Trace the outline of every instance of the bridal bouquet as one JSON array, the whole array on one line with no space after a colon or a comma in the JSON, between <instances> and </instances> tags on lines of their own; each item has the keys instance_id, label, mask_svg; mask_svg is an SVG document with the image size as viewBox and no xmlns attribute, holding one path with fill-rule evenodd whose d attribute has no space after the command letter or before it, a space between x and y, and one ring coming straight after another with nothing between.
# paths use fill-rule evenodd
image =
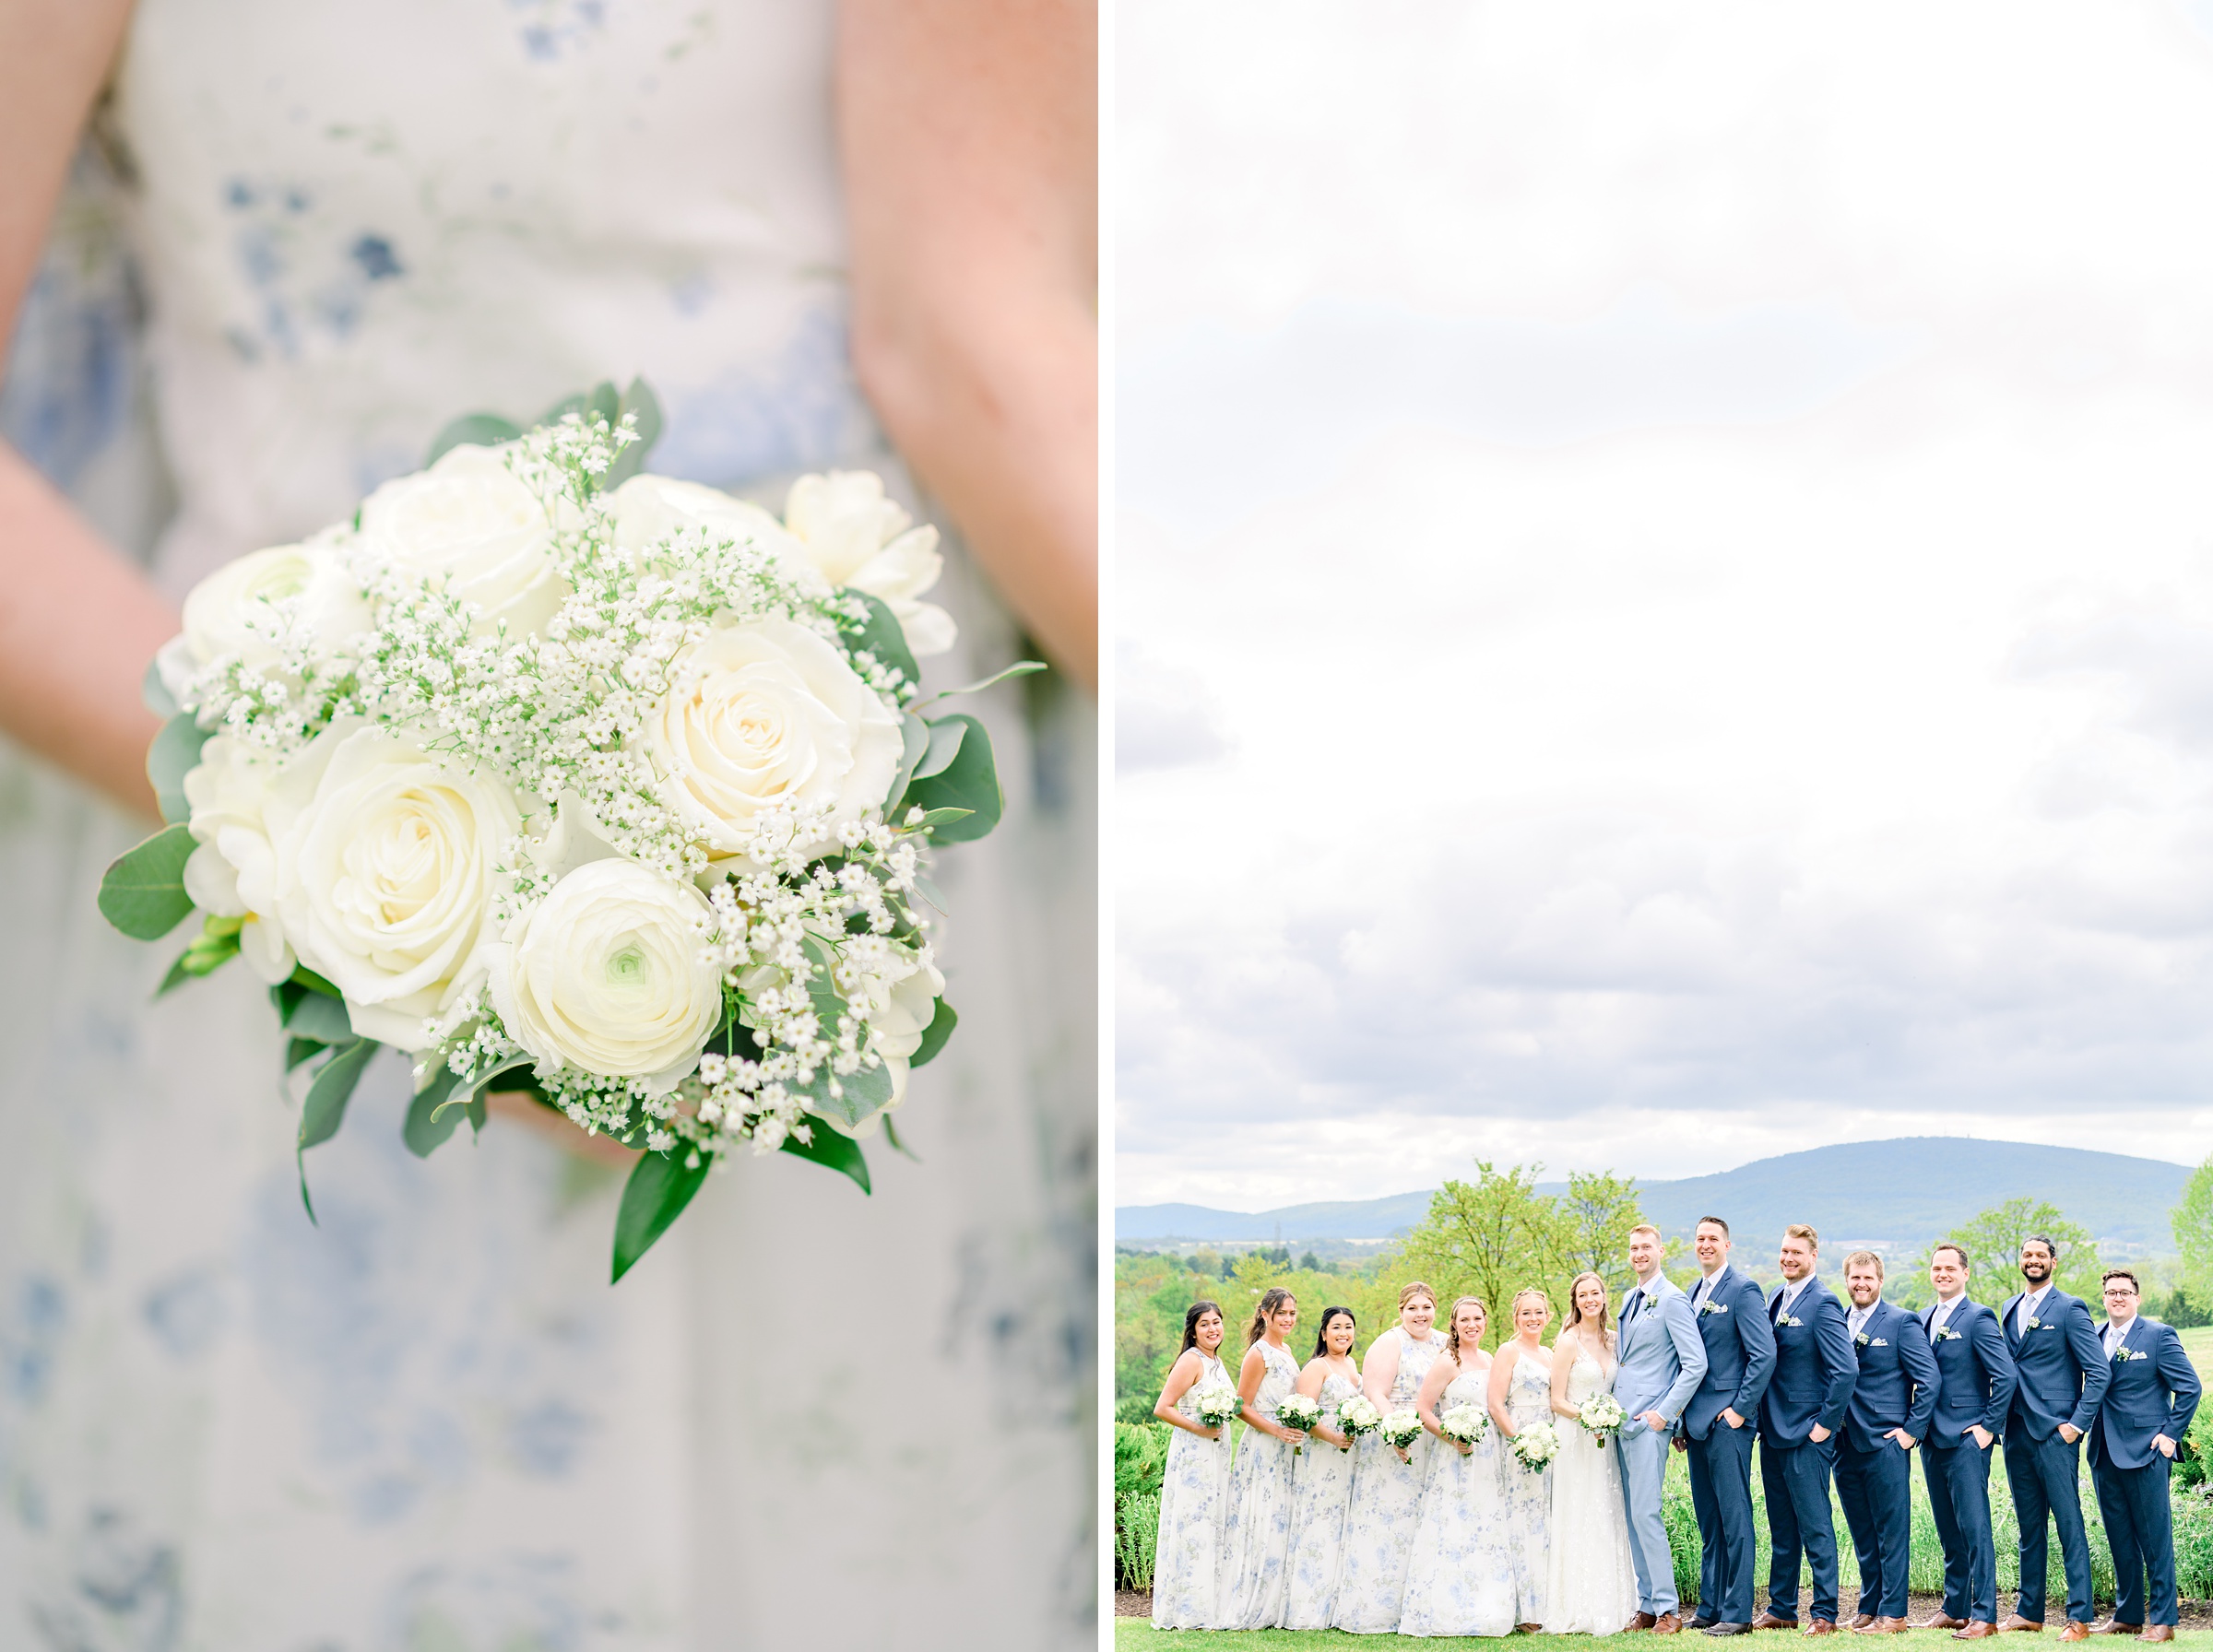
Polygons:
<instances>
[{"instance_id":1,"label":"bridal bouquet","mask_svg":"<svg viewBox=\"0 0 2213 1652\"><path fill-rule=\"evenodd\" d=\"M1550 1422L1539 1422L1521 1430L1510 1442L1511 1454L1525 1470L1542 1471L1557 1454L1561 1444L1556 1431Z\"/></svg>"},{"instance_id":2,"label":"bridal bouquet","mask_svg":"<svg viewBox=\"0 0 2213 1652\"><path fill-rule=\"evenodd\" d=\"M1447 1409L1439 1416L1440 1428L1446 1437L1458 1443L1473 1446L1486 1437L1491 1423L1487 1412L1484 1407L1463 1402Z\"/></svg>"},{"instance_id":3,"label":"bridal bouquet","mask_svg":"<svg viewBox=\"0 0 2213 1652\"><path fill-rule=\"evenodd\" d=\"M1627 1420L1626 1410L1610 1392L1599 1391L1592 1394L1579 1406L1578 1422L1582 1429L1592 1435L1595 1443L1603 1450Z\"/></svg>"},{"instance_id":4,"label":"bridal bouquet","mask_svg":"<svg viewBox=\"0 0 2213 1652\"><path fill-rule=\"evenodd\" d=\"M1407 1449L1421 1434L1423 1431L1419 1416L1414 1410L1394 1410L1382 1420L1379 1432L1384 1441L1400 1451Z\"/></svg>"},{"instance_id":5,"label":"bridal bouquet","mask_svg":"<svg viewBox=\"0 0 2213 1652\"><path fill-rule=\"evenodd\" d=\"M1194 1398L1194 1411L1199 1421L1211 1427L1223 1428L1237 1416L1242 1405L1242 1399L1237 1389L1225 1384L1216 1384L1201 1390Z\"/></svg>"},{"instance_id":6,"label":"bridal bouquet","mask_svg":"<svg viewBox=\"0 0 2213 1652\"><path fill-rule=\"evenodd\" d=\"M100 906L125 934L151 940L200 915L161 990L240 958L271 987L290 1071L314 1063L298 1128L300 1153L335 1134L361 1071L385 1045L412 1058L416 1092L403 1136L426 1156L465 1118L480 1127L488 1089L525 1092L585 1128L642 1150L618 1215L612 1274L619 1280L732 1151L792 1151L870 1186L857 1139L904 1101L910 1070L937 1056L955 1026L929 942L928 850L989 832L1002 802L984 726L921 699L914 655L951 645L952 621L916 596L938 576L935 529L913 526L871 475L807 476L792 487L782 519L725 493L641 471L660 419L649 390L571 397L528 431L481 415L448 426L425 470L380 486L348 521L220 568L186 598L183 631L148 671L148 698L169 716L148 762L168 826L108 869Z\"/></svg>"},{"instance_id":7,"label":"bridal bouquet","mask_svg":"<svg viewBox=\"0 0 2213 1652\"><path fill-rule=\"evenodd\" d=\"M1364 1394L1357 1394L1339 1403L1337 1410L1337 1426L1351 1439L1379 1430L1383 1422L1383 1416Z\"/></svg>"},{"instance_id":8,"label":"bridal bouquet","mask_svg":"<svg viewBox=\"0 0 2213 1652\"><path fill-rule=\"evenodd\" d=\"M1276 1420L1285 1427L1300 1431L1310 1431L1320 1418L1322 1410L1319 1399L1295 1393L1284 1398L1278 1408ZM1303 1455L1303 1446L1294 1446L1294 1456Z\"/></svg>"}]
</instances>

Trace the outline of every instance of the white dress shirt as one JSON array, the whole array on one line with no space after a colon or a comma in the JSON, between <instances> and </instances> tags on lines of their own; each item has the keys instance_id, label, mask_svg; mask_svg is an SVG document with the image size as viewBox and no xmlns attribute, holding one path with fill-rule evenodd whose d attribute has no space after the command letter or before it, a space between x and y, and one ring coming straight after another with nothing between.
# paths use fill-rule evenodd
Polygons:
<instances>
[{"instance_id":1,"label":"white dress shirt","mask_svg":"<svg viewBox=\"0 0 2213 1652\"><path fill-rule=\"evenodd\" d=\"M1694 1292L1693 1301L1694 1311L1705 1302L1718 1288L1720 1282L1728 1270L1728 1264L1724 1264L1710 1275L1702 1276Z\"/></svg>"},{"instance_id":2,"label":"white dress shirt","mask_svg":"<svg viewBox=\"0 0 2213 1652\"><path fill-rule=\"evenodd\" d=\"M2041 1304L2051 1290L2051 1285L2049 1280L2034 1292L2024 1295L2017 1308L2015 1328L2017 1335L2025 1335L2028 1328L2028 1321L2041 1313Z\"/></svg>"},{"instance_id":3,"label":"white dress shirt","mask_svg":"<svg viewBox=\"0 0 2213 1652\"><path fill-rule=\"evenodd\" d=\"M1848 1316L1849 1335L1856 1339L1864 1330L1875 1304L1871 1304L1865 1308L1854 1306Z\"/></svg>"},{"instance_id":4,"label":"white dress shirt","mask_svg":"<svg viewBox=\"0 0 2213 1652\"><path fill-rule=\"evenodd\" d=\"M1966 1304L1969 1299L1965 1290L1947 1301L1940 1302L1935 1311L1929 1323L1932 1342L1935 1339L1936 1334L1947 1328L1948 1320L1955 1309Z\"/></svg>"}]
</instances>

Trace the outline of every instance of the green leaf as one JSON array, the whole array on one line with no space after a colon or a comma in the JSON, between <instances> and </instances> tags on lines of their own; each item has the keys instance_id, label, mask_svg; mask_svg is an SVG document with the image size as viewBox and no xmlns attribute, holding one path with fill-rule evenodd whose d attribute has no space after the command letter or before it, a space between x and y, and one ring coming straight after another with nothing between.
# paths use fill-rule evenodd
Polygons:
<instances>
[{"instance_id":1,"label":"green leaf","mask_svg":"<svg viewBox=\"0 0 2213 1652\"><path fill-rule=\"evenodd\" d=\"M343 994L335 985L302 964L296 964L290 981L314 992L335 999L342 999Z\"/></svg>"},{"instance_id":2,"label":"green leaf","mask_svg":"<svg viewBox=\"0 0 2213 1652\"><path fill-rule=\"evenodd\" d=\"M318 1071L302 1105L298 1144L302 1151L330 1139L339 1129L349 1100L368 1062L381 1046L375 1040L357 1038L338 1048Z\"/></svg>"},{"instance_id":3,"label":"green leaf","mask_svg":"<svg viewBox=\"0 0 2213 1652\"><path fill-rule=\"evenodd\" d=\"M342 1002L308 989L292 980L269 989L278 1010L281 1024L296 1037L311 1038L333 1045L349 1043L356 1037Z\"/></svg>"},{"instance_id":4,"label":"green leaf","mask_svg":"<svg viewBox=\"0 0 2213 1652\"><path fill-rule=\"evenodd\" d=\"M848 655L869 651L880 664L899 669L908 683L919 683L919 671L898 620L885 602L875 596L846 587L846 595L858 597L868 606L870 617L866 623L857 628L848 625L844 631Z\"/></svg>"},{"instance_id":5,"label":"green leaf","mask_svg":"<svg viewBox=\"0 0 2213 1652\"><path fill-rule=\"evenodd\" d=\"M964 715L953 715L934 724L924 724L929 735L929 749L913 772L913 779L931 778L944 773L956 760L964 742L968 725L973 720Z\"/></svg>"},{"instance_id":6,"label":"green leaf","mask_svg":"<svg viewBox=\"0 0 2213 1652\"><path fill-rule=\"evenodd\" d=\"M930 744L930 728L918 717L910 712L903 714L902 725L904 749L900 766L886 795L887 805L904 796L917 767L927 754Z\"/></svg>"},{"instance_id":7,"label":"green leaf","mask_svg":"<svg viewBox=\"0 0 2213 1652\"><path fill-rule=\"evenodd\" d=\"M811 1085L792 1091L810 1113L841 1121L850 1129L882 1110L892 1100L893 1081L889 1067L882 1065L841 1077L834 1076L826 1064L817 1068ZM839 1093L834 1096L830 1089L834 1079Z\"/></svg>"},{"instance_id":8,"label":"green leaf","mask_svg":"<svg viewBox=\"0 0 2213 1652\"><path fill-rule=\"evenodd\" d=\"M456 418L442 428L433 440L425 461L426 467L433 464L452 448L462 445L493 446L517 439L523 432L513 421L496 414L474 413Z\"/></svg>"},{"instance_id":9,"label":"green leaf","mask_svg":"<svg viewBox=\"0 0 2213 1652\"><path fill-rule=\"evenodd\" d=\"M957 1025L958 1017L951 1005L941 997L937 1002L932 1020L922 1034L918 1048L908 1058L909 1068L917 1068L929 1062L942 1050Z\"/></svg>"},{"instance_id":10,"label":"green leaf","mask_svg":"<svg viewBox=\"0 0 2213 1652\"><path fill-rule=\"evenodd\" d=\"M901 830L915 831L936 828L966 818L976 811L958 808L941 808L929 810L919 820L909 824L902 822Z\"/></svg>"},{"instance_id":11,"label":"green leaf","mask_svg":"<svg viewBox=\"0 0 2213 1652\"><path fill-rule=\"evenodd\" d=\"M697 1156L697 1164L690 1169L671 1154L648 1152L642 1155L626 1183L617 1219L612 1262L612 1281L619 1281L653 1245L699 1190L709 1172L709 1159L688 1149L678 1149L688 1157Z\"/></svg>"},{"instance_id":12,"label":"green leaf","mask_svg":"<svg viewBox=\"0 0 2213 1652\"><path fill-rule=\"evenodd\" d=\"M596 413L611 426L620 416L622 399L611 381L602 381L587 391L573 394L553 404L535 423L540 425L554 425L570 413L575 413L588 420Z\"/></svg>"},{"instance_id":13,"label":"green leaf","mask_svg":"<svg viewBox=\"0 0 2213 1652\"><path fill-rule=\"evenodd\" d=\"M452 1135L461 1120L461 1112L441 1109L456 1085L463 1080L442 1062L426 1087L413 1097L403 1128L403 1141L415 1155L427 1158Z\"/></svg>"},{"instance_id":14,"label":"green leaf","mask_svg":"<svg viewBox=\"0 0 2213 1652\"><path fill-rule=\"evenodd\" d=\"M149 662L141 682L142 701L154 714L167 720L178 715L181 709L162 678L158 660Z\"/></svg>"},{"instance_id":15,"label":"green leaf","mask_svg":"<svg viewBox=\"0 0 2213 1652\"><path fill-rule=\"evenodd\" d=\"M187 953L178 955L153 996L159 998L195 975L185 968L186 958L190 955L188 948Z\"/></svg>"},{"instance_id":16,"label":"green leaf","mask_svg":"<svg viewBox=\"0 0 2213 1652\"><path fill-rule=\"evenodd\" d=\"M148 778L155 790L164 820L180 824L189 819L190 807L183 791L184 776L199 763L201 749L210 736L190 714L180 714L165 724L149 747L146 766Z\"/></svg>"},{"instance_id":17,"label":"green leaf","mask_svg":"<svg viewBox=\"0 0 2213 1652\"><path fill-rule=\"evenodd\" d=\"M937 843L968 842L985 836L998 824L1003 811L1003 798L997 776L988 733L981 722L964 714L954 714L932 725L933 758L940 730L955 722L966 726L957 748L944 767L932 771L930 759L926 760L893 811L893 820L903 819L909 808L966 808L972 813L935 831Z\"/></svg>"},{"instance_id":18,"label":"green leaf","mask_svg":"<svg viewBox=\"0 0 2213 1652\"><path fill-rule=\"evenodd\" d=\"M331 1047L327 1043L311 1038L294 1037L288 1040L285 1070L290 1073L320 1052Z\"/></svg>"},{"instance_id":19,"label":"green leaf","mask_svg":"<svg viewBox=\"0 0 2213 1652\"><path fill-rule=\"evenodd\" d=\"M663 419L657 397L641 376L623 392L615 423L619 424L621 414L636 414L635 431L639 440L622 449L601 481L602 490L611 490L642 470L645 461L663 431Z\"/></svg>"},{"instance_id":20,"label":"green leaf","mask_svg":"<svg viewBox=\"0 0 2213 1652\"><path fill-rule=\"evenodd\" d=\"M171 825L118 858L105 871L98 899L100 910L120 931L136 938L153 940L166 935L193 910L195 904L183 887L182 869L196 844L184 825Z\"/></svg>"},{"instance_id":21,"label":"green leaf","mask_svg":"<svg viewBox=\"0 0 2213 1652\"><path fill-rule=\"evenodd\" d=\"M929 697L925 705L945 698L979 692L1005 680L1044 672L1049 668L1044 662L1022 659L988 678L958 688L942 690Z\"/></svg>"},{"instance_id":22,"label":"green leaf","mask_svg":"<svg viewBox=\"0 0 2213 1652\"><path fill-rule=\"evenodd\" d=\"M825 1124L810 1127L812 1144L802 1144L795 1136L787 1136L780 1149L850 1177L866 1196L872 1192L869 1171L858 1142Z\"/></svg>"},{"instance_id":23,"label":"green leaf","mask_svg":"<svg viewBox=\"0 0 2213 1652\"><path fill-rule=\"evenodd\" d=\"M201 933L191 941L177 962L177 967L184 974L196 977L208 975L240 953L243 919L211 915L205 917Z\"/></svg>"},{"instance_id":24,"label":"green leaf","mask_svg":"<svg viewBox=\"0 0 2213 1652\"><path fill-rule=\"evenodd\" d=\"M891 1115L887 1113L883 1117L883 1129L887 1144L904 1156L917 1163L923 1162L919 1156L900 1139Z\"/></svg>"}]
</instances>

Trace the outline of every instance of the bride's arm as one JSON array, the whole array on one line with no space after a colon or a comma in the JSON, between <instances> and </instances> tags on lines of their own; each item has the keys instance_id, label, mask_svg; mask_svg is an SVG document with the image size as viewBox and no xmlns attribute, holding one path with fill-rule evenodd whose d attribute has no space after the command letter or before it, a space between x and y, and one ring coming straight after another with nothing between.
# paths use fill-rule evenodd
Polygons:
<instances>
[{"instance_id":1,"label":"bride's arm","mask_svg":"<svg viewBox=\"0 0 2213 1652\"><path fill-rule=\"evenodd\" d=\"M850 227L854 367L896 446L949 512L1016 612L1057 663L1088 687L1096 672L1096 358L1095 8L1083 0L843 0L838 29L837 100Z\"/></svg>"},{"instance_id":2,"label":"bride's arm","mask_svg":"<svg viewBox=\"0 0 2213 1652\"><path fill-rule=\"evenodd\" d=\"M15 451L0 443L0 728L115 799L150 817L155 809L143 762L158 722L139 701L139 682L156 649L178 629L172 608ZM0 8L0 337L12 337L81 128L118 47L130 7L121 0L18 0Z\"/></svg>"}]
</instances>

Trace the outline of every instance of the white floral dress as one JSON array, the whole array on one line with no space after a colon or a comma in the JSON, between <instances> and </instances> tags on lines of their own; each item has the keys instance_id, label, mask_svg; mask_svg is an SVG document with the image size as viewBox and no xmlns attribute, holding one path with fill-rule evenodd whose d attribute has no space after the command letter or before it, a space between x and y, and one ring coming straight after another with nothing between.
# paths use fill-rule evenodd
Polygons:
<instances>
[{"instance_id":1,"label":"white floral dress","mask_svg":"<svg viewBox=\"0 0 2213 1652\"><path fill-rule=\"evenodd\" d=\"M1166 1463L1156 1540L1152 1622L1157 1630L1214 1627L1218 1600L1219 1560L1231 1462L1230 1430L1225 1427L1221 1437L1210 1440L1180 1429L1173 1430ZM1234 1386L1219 1358L1203 1355L1200 1375L1175 1407L1183 1416L1197 1422L1196 1398L1201 1389Z\"/></svg>"},{"instance_id":2,"label":"white floral dress","mask_svg":"<svg viewBox=\"0 0 2213 1652\"><path fill-rule=\"evenodd\" d=\"M898 1126L921 1164L870 1143L874 1197L788 1154L735 1162L620 1287L607 1281L620 1180L501 1120L420 1162L401 1145L405 1066L373 1063L337 1138L308 1156L319 1228L302 1212L274 1012L241 966L151 1001L175 951L116 935L94 908L101 868L147 830L7 748L0 766L0 1642L188 1648L861 1646L894 1611L906 1646L969 1645L978 1599L1010 1645L1081 1648L1095 1642L1093 824L1090 714L1063 685L984 696L1009 813L993 837L944 856L941 959L961 1033L916 1080ZM136 0L97 146L124 184L78 180L10 357L0 429L180 594L222 560L340 520L375 483L419 465L442 424L476 408L527 417L593 380L647 376L668 414L654 467L779 503L794 471L866 466L902 479L856 387L846 348L845 230L831 107L831 0ZM901 1404L915 1415L951 1415L987 1390L1021 1394L987 1430L855 1427L877 1395L852 1363L812 1355L796 1385L763 1351L822 1348L824 1304L866 1303L905 1349ZM962 631L925 686L957 687L1016 657L1014 626L956 549L938 590Z\"/></svg>"},{"instance_id":3,"label":"white floral dress","mask_svg":"<svg viewBox=\"0 0 2213 1652\"><path fill-rule=\"evenodd\" d=\"M1408 1464L1375 1433L1363 1436L1355 1454L1355 1481L1347 1514L1331 1626L1358 1634L1395 1633L1401 1619L1403 1589L1429 1465L1432 1442L1425 1431L1410 1448ZM1402 1342L1397 1375L1388 1397L1390 1409L1411 1409L1431 1363L1446 1345L1444 1335L1433 1331L1427 1343Z\"/></svg>"},{"instance_id":4,"label":"white floral dress","mask_svg":"<svg viewBox=\"0 0 2213 1652\"><path fill-rule=\"evenodd\" d=\"M1618 1456L1610 1439L1603 1450L1573 1419L1555 1418L1563 1445L1551 1468L1550 1532L1543 1628L1546 1634L1615 1634L1638 1611L1639 1592L1629 1540ZM1611 1388L1614 1368L1578 1349L1568 1375L1567 1400L1579 1407L1593 1393Z\"/></svg>"},{"instance_id":5,"label":"white floral dress","mask_svg":"<svg viewBox=\"0 0 2213 1652\"><path fill-rule=\"evenodd\" d=\"M1255 1429L1244 1429L1237 1442L1223 1534L1223 1561L1216 1628L1254 1629L1280 1625L1284 1614L1296 1460L1292 1446ZM1294 1391L1300 1367L1289 1351L1263 1341L1255 1344L1263 1356L1266 1371L1249 1411L1273 1420L1281 1402Z\"/></svg>"},{"instance_id":6,"label":"white floral dress","mask_svg":"<svg viewBox=\"0 0 2213 1652\"><path fill-rule=\"evenodd\" d=\"M1441 1444L1433 1446L1433 1466L1411 1555L1399 1633L1409 1636L1506 1635L1515 1629L1514 1540L1506 1520L1500 1480L1498 1431L1493 1426L1468 1456ZM1484 1407L1489 1374L1487 1366L1456 1375L1438 1400L1439 1414L1461 1403Z\"/></svg>"},{"instance_id":7,"label":"white floral dress","mask_svg":"<svg viewBox=\"0 0 2213 1652\"><path fill-rule=\"evenodd\" d=\"M1498 1461L1502 1486L1502 1502L1512 1540L1510 1544L1517 1623L1540 1623L1544 1620L1553 1468L1533 1471L1522 1467L1502 1442ZM1540 1422L1557 1423L1565 1449L1577 1442L1568 1436L1575 1424L1553 1416L1550 1407L1550 1374L1548 1368L1524 1356L1516 1362L1508 1390L1508 1410L1518 1432Z\"/></svg>"},{"instance_id":8,"label":"white floral dress","mask_svg":"<svg viewBox=\"0 0 2213 1652\"><path fill-rule=\"evenodd\" d=\"M1355 1451L1334 1447L1317 1438L1296 1462L1289 1576L1283 1624L1289 1629L1320 1629L1328 1626L1337 1584L1343 1528L1355 1478ZM1327 1422L1333 1409L1360 1392L1357 1384L1331 1370L1325 1376L1319 1398Z\"/></svg>"}]
</instances>

